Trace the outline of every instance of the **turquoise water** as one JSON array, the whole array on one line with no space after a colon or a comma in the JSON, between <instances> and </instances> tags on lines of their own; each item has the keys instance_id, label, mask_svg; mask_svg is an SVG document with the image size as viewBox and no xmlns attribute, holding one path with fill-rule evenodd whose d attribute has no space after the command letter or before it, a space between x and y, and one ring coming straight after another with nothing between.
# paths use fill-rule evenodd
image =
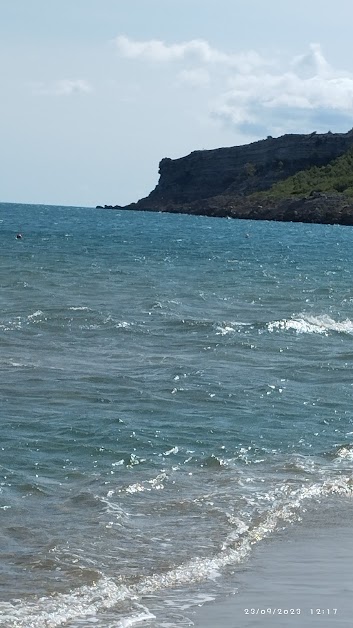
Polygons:
<instances>
[{"instance_id":1,"label":"turquoise water","mask_svg":"<svg viewBox=\"0 0 353 628\"><path fill-rule=\"evenodd\" d=\"M232 577L251 554L253 546L286 526L301 525L305 534L304 512L335 496L342 504L352 496L353 424L353 339L352 230L348 227L241 221L192 216L1 204L0 209L1 251L0 378L2 434L0 456L1 583L0 626L19 628L67 626L125 627L143 621L146 626L188 626L189 609L231 588Z\"/></svg>"}]
</instances>

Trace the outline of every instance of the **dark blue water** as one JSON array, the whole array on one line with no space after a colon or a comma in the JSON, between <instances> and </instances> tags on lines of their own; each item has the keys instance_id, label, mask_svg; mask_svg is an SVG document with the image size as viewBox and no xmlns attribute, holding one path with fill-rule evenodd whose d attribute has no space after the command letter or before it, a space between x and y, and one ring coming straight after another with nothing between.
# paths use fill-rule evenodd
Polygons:
<instances>
[{"instance_id":1,"label":"dark blue water","mask_svg":"<svg viewBox=\"0 0 353 628\"><path fill-rule=\"evenodd\" d=\"M305 535L305 512L334 497L338 509L352 494L353 426L353 333L353 231L347 227L240 221L187 216L4 204L0 206L1 262L0 360L1 380L0 516L2 535L0 570L0 626L19 628L67 626L125 627L144 621L144 626L188 626L188 609L227 590L234 572L248 559L254 545L286 526L301 525Z\"/></svg>"}]
</instances>

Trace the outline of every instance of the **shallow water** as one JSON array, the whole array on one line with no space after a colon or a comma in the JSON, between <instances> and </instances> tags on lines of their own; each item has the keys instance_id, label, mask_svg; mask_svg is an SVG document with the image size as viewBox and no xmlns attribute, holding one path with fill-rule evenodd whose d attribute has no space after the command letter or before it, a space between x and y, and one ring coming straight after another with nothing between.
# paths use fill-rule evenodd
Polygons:
<instances>
[{"instance_id":1,"label":"shallow water","mask_svg":"<svg viewBox=\"0 0 353 628\"><path fill-rule=\"evenodd\" d=\"M189 610L192 625L201 628L212 628L216 626L231 628L238 626L245 628L272 628L276 626L283 628L306 628L325 627L350 628L352 624L353 592L352 562L353 558L352 525L352 500L333 497L311 505L304 514L300 525L288 527L267 538L254 548L247 562L240 568L234 570L232 595L218 596L217 600Z\"/></svg>"},{"instance_id":2,"label":"shallow water","mask_svg":"<svg viewBox=\"0 0 353 628\"><path fill-rule=\"evenodd\" d=\"M352 383L353 328L351 271L353 259L351 228L347 227L222 220L202 217L1 204L1 302L0 325L1 412L2 418L0 508L2 534L0 627L129 626L140 621L152 626L189 625L188 609L232 588L230 573L242 566L262 539L276 536L282 528L298 524L305 534L304 510L335 496L343 502L352 495Z\"/></svg>"}]
</instances>

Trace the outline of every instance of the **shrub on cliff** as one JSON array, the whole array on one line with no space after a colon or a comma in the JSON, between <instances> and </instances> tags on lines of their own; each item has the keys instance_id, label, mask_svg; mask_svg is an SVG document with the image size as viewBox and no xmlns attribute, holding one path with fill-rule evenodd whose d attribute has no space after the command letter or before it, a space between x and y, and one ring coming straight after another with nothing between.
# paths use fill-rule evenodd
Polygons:
<instances>
[{"instance_id":1,"label":"shrub on cliff","mask_svg":"<svg viewBox=\"0 0 353 628\"><path fill-rule=\"evenodd\" d=\"M324 193L343 193L353 197L353 149L349 149L345 154L322 167L314 166L306 170L301 171L290 177L273 185L270 189L255 195L262 198L272 198L277 199L289 197L296 197L305 196L314 191Z\"/></svg>"}]
</instances>

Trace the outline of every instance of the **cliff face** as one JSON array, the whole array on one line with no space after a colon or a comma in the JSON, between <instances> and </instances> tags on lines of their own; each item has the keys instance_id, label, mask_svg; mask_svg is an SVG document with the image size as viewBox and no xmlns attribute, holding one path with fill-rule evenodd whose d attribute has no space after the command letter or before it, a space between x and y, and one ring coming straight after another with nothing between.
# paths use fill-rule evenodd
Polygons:
<instances>
[{"instance_id":1,"label":"cliff face","mask_svg":"<svg viewBox=\"0 0 353 628\"><path fill-rule=\"evenodd\" d=\"M147 197L126 207L126 208L172 211L185 210L187 205L199 204L202 200L210 202L214 198L216 209L217 202L215 197L243 199L251 193L268 189L275 183L314 165L321 166L340 156L353 146L353 129L344 135L335 133L302 135L285 135L278 138L269 138L242 146L210 150L196 151L185 157L174 160L163 158L159 167L160 178L157 186Z\"/></svg>"}]
</instances>

